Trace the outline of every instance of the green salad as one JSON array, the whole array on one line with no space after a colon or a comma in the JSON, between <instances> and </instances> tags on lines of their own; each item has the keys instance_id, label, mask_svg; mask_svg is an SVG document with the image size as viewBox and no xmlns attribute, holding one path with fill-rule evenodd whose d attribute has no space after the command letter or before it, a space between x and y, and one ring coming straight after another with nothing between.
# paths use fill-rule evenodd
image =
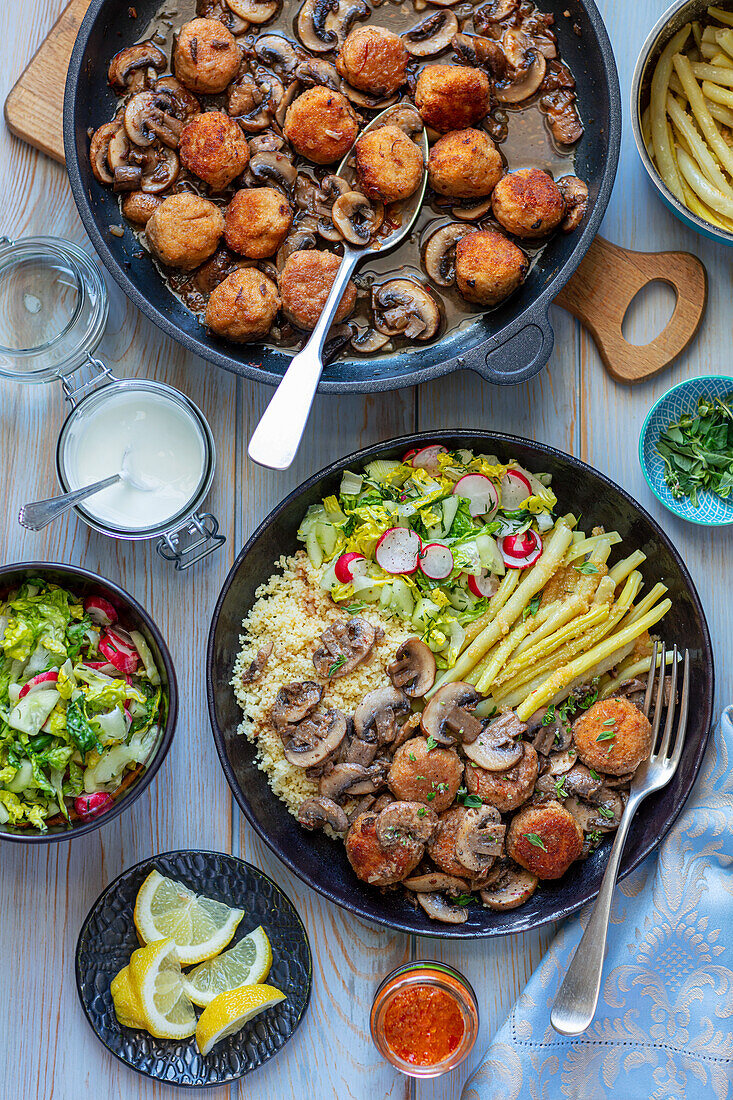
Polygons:
<instances>
[{"instance_id":1,"label":"green salad","mask_svg":"<svg viewBox=\"0 0 733 1100\"><path fill-rule=\"evenodd\" d=\"M108 810L127 772L146 761L156 745L166 705L158 669L143 635L122 625L117 609L105 597L92 595L82 600L67 589L40 579L29 579L0 604L0 825L24 826L47 832L49 819L70 824L73 819L88 819Z\"/></svg>"}]
</instances>

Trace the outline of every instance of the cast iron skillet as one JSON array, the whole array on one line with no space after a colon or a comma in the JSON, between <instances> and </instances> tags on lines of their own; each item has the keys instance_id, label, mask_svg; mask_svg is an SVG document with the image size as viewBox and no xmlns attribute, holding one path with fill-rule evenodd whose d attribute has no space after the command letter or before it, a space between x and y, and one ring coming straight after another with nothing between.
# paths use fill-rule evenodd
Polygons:
<instances>
[{"instance_id":1,"label":"cast iron skillet","mask_svg":"<svg viewBox=\"0 0 733 1100\"><path fill-rule=\"evenodd\" d=\"M253 603L255 590L273 573L275 559L300 547L296 540L297 527L308 506L337 491L343 469L358 469L375 457L399 457L411 448L438 441L451 449L466 447L498 455L501 462L513 459L532 470L551 472L560 508L582 515L583 530L601 524L622 534L624 553L638 548L648 555L643 567L646 592L659 580L667 586L674 605L662 621L665 641L691 649L692 688L688 734L680 765L671 785L646 801L632 824L620 873L626 876L662 840L684 804L700 767L711 723L714 679L712 650L704 612L683 560L657 522L616 484L581 461L548 446L497 433L446 431L428 435L413 435L367 448L345 457L307 480L270 513L241 551L226 580L213 615L207 651L207 694L215 742L226 777L245 816L276 855L307 884L352 913L405 932L445 937L470 938L520 932L569 915L598 893L611 841L609 837L586 862L577 864L558 882L545 882L528 903L513 911L497 913L472 904L466 924L453 926L430 920L421 909L416 911L399 892L383 893L358 880L347 861L343 844L299 827L256 766L254 747L235 732L242 715L229 684L237 650L242 619Z\"/></svg>"},{"instance_id":2,"label":"cast iron skillet","mask_svg":"<svg viewBox=\"0 0 733 1100\"><path fill-rule=\"evenodd\" d=\"M554 237L523 287L503 305L465 331L452 333L435 344L371 358L359 357L331 364L325 368L318 391L327 393L384 391L427 381L461 368L474 370L492 383L516 384L538 373L550 357L554 336L547 316L550 303L573 274L597 232L609 200L618 161L621 130L621 107L617 72L608 35L593 0L537 0L541 9L553 13L561 54L576 78L580 110L586 129L576 153L576 173L589 184L589 212L580 231ZM113 0L92 0L79 32L69 65L64 108L64 137L66 162L75 201L86 229L104 264L134 304L163 330L189 350L212 363L249 378L277 385L290 361L290 354L257 345L234 346L215 337L167 290L151 260L128 228L121 239L110 234L109 226L122 224L115 194L95 181L89 165L87 132L112 118L117 100L106 81L110 56L139 38L148 21L160 5L160 0L136 0L137 18L130 18L128 4Z\"/></svg>"}]
</instances>

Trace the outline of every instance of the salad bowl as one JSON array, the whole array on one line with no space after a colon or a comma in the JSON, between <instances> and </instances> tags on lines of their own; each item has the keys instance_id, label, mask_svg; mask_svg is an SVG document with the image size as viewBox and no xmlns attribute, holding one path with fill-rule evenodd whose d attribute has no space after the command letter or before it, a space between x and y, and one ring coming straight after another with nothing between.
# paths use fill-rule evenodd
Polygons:
<instances>
[{"instance_id":1,"label":"salad bowl","mask_svg":"<svg viewBox=\"0 0 733 1100\"><path fill-rule=\"evenodd\" d=\"M0 566L0 600L27 581L38 579L65 588L81 598L94 596L111 604L125 624L142 636L160 676L161 700L157 735L143 762L127 773L111 801L107 801L104 811L84 819L72 816L71 822L50 823L45 833L27 825L0 824L0 839L27 844L42 844L65 840L89 833L119 816L137 800L155 776L170 748L177 720L178 698L176 674L169 650L159 630L148 613L130 594L113 582L80 567L57 563L28 562ZM0 714L0 730L13 733Z\"/></svg>"}]
</instances>

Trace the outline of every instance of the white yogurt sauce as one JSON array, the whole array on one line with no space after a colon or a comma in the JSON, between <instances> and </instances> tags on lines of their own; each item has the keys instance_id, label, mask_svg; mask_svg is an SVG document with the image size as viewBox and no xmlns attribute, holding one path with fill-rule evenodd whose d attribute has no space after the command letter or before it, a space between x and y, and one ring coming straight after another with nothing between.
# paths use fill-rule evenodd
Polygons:
<instances>
[{"instance_id":1,"label":"white yogurt sauce","mask_svg":"<svg viewBox=\"0 0 733 1100\"><path fill-rule=\"evenodd\" d=\"M158 526L182 511L193 498L202 482L206 457L206 448L202 430L191 412L167 393L141 388L100 393L98 401L90 401L71 422L66 436L63 460L70 489L76 489L103 479L126 468L134 480L147 489L122 481L94 495L80 506L102 524L132 531Z\"/></svg>"}]
</instances>

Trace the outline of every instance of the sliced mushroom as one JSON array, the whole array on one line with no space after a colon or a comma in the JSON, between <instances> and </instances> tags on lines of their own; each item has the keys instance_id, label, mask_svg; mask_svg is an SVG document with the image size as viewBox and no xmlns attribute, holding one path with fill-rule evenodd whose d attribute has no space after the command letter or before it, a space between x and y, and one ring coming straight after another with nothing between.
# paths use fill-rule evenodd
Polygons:
<instances>
[{"instance_id":1,"label":"sliced mushroom","mask_svg":"<svg viewBox=\"0 0 733 1100\"><path fill-rule=\"evenodd\" d=\"M408 889L416 893L446 892L460 894L468 890L468 882L456 876L437 871L418 874L404 880L402 884Z\"/></svg>"},{"instance_id":2,"label":"sliced mushroom","mask_svg":"<svg viewBox=\"0 0 733 1100\"><path fill-rule=\"evenodd\" d=\"M149 147L158 139L171 148L176 148L179 144L184 122L172 113L176 108L176 101L171 93L164 89L140 92L133 96L125 108L124 127L131 141L141 147Z\"/></svg>"},{"instance_id":3,"label":"sliced mushroom","mask_svg":"<svg viewBox=\"0 0 733 1100\"><path fill-rule=\"evenodd\" d=\"M366 619L356 616L348 620L336 622L320 635L320 639L323 644L313 655L313 663L317 673L324 678L333 679L349 674L355 667L369 656L376 641L376 630Z\"/></svg>"},{"instance_id":4,"label":"sliced mushroom","mask_svg":"<svg viewBox=\"0 0 733 1100\"><path fill-rule=\"evenodd\" d=\"M402 744L413 736L420 724L420 714L416 712L410 714L402 726L390 747L390 751L394 751Z\"/></svg>"},{"instance_id":5,"label":"sliced mushroom","mask_svg":"<svg viewBox=\"0 0 733 1100\"><path fill-rule=\"evenodd\" d=\"M457 204L451 208L451 214L453 217L463 221L474 221L482 217L487 214L491 207L491 199L487 198L469 205L465 205Z\"/></svg>"},{"instance_id":6,"label":"sliced mushroom","mask_svg":"<svg viewBox=\"0 0 733 1100\"><path fill-rule=\"evenodd\" d=\"M410 102L397 105L384 116L383 125L393 125L402 130L408 137L413 138L424 130L424 123L416 108Z\"/></svg>"},{"instance_id":7,"label":"sliced mushroom","mask_svg":"<svg viewBox=\"0 0 733 1100\"><path fill-rule=\"evenodd\" d=\"M588 188L586 183L575 176L570 175L557 179L557 185L565 203L566 213L560 227L563 232L571 232L578 228L586 212L588 200ZM645 690L642 683L639 690ZM639 680L634 682L641 684ZM631 694L627 690L626 694Z\"/></svg>"},{"instance_id":8,"label":"sliced mushroom","mask_svg":"<svg viewBox=\"0 0 733 1100\"><path fill-rule=\"evenodd\" d=\"M155 145L148 150L142 175L141 190L145 193L154 194L164 191L174 183L178 176L180 168L179 156L175 150L163 146Z\"/></svg>"},{"instance_id":9,"label":"sliced mushroom","mask_svg":"<svg viewBox=\"0 0 733 1100\"><path fill-rule=\"evenodd\" d=\"M279 0L231 0L227 0L227 5L237 16L250 23L259 25L266 22L276 14L280 5Z\"/></svg>"},{"instance_id":10,"label":"sliced mushroom","mask_svg":"<svg viewBox=\"0 0 733 1100\"><path fill-rule=\"evenodd\" d=\"M573 747L563 750L551 753L549 759L549 770L552 775L556 776L567 773L575 764L577 760L577 752Z\"/></svg>"},{"instance_id":11,"label":"sliced mushroom","mask_svg":"<svg viewBox=\"0 0 733 1100\"><path fill-rule=\"evenodd\" d=\"M416 899L428 916L443 923L456 924L464 924L468 918L468 911L463 907L450 905L440 893L416 893Z\"/></svg>"},{"instance_id":12,"label":"sliced mushroom","mask_svg":"<svg viewBox=\"0 0 733 1100\"><path fill-rule=\"evenodd\" d=\"M369 768L357 764L339 763L321 777L319 784L319 792L322 796L337 800L348 792L349 796L353 795L374 793L383 785L387 769L380 764L372 764Z\"/></svg>"},{"instance_id":13,"label":"sliced mushroom","mask_svg":"<svg viewBox=\"0 0 733 1100\"><path fill-rule=\"evenodd\" d=\"M421 698L431 688L434 682L437 669L435 656L426 644L420 638L412 637L403 642L396 652L394 661L387 668L387 672L395 688L400 688L409 698Z\"/></svg>"},{"instance_id":14,"label":"sliced mushroom","mask_svg":"<svg viewBox=\"0 0 733 1100\"><path fill-rule=\"evenodd\" d=\"M288 762L300 768L312 768L321 765L334 756L346 735L348 724L345 715L335 709L328 709L321 714L306 718L294 725L287 726L280 731L285 756Z\"/></svg>"},{"instance_id":15,"label":"sliced mushroom","mask_svg":"<svg viewBox=\"0 0 733 1100\"><path fill-rule=\"evenodd\" d=\"M294 75L304 86L324 86L335 91L341 91L341 79L334 64L322 58L311 58L297 65Z\"/></svg>"},{"instance_id":16,"label":"sliced mushroom","mask_svg":"<svg viewBox=\"0 0 733 1100\"><path fill-rule=\"evenodd\" d=\"M486 725L473 743L464 745L465 755L485 770L494 772L507 770L519 762L523 754L523 745L519 738L526 728L512 711L508 711Z\"/></svg>"},{"instance_id":17,"label":"sliced mushroom","mask_svg":"<svg viewBox=\"0 0 733 1100\"><path fill-rule=\"evenodd\" d=\"M584 832L608 832L617 829L623 813L623 803L621 798L615 791L607 790L596 795L596 805L591 805L586 802L574 797L566 799L564 803L565 808L572 814Z\"/></svg>"},{"instance_id":18,"label":"sliced mushroom","mask_svg":"<svg viewBox=\"0 0 733 1100\"><path fill-rule=\"evenodd\" d=\"M501 864L501 874L492 882L490 886L481 890L480 895L483 904L494 911L504 911L513 909L525 903L534 893L538 884L538 877L508 859Z\"/></svg>"},{"instance_id":19,"label":"sliced mushroom","mask_svg":"<svg viewBox=\"0 0 733 1100\"><path fill-rule=\"evenodd\" d=\"M513 104L521 102L529 98L538 91L545 75L547 62L544 56L539 50L531 48L526 50L518 64L512 64L501 81L494 83L494 93L497 99L503 103ZM508 32L504 37L504 51L512 59L508 52L507 39L512 32Z\"/></svg>"},{"instance_id":20,"label":"sliced mushroom","mask_svg":"<svg viewBox=\"0 0 733 1100\"><path fill-rule=\"evenodd\" d=\"M295 45L281 35L275 34L259 35L254 45L255 53L260 62L280 75L291 77L300 62L306 58L303 52Z\"/></svg>"},{"instance_id":21,"label":"sliced mushroom","mask_svg":"<svg viewBox=\"0 0 733 1100\"><path fill-rule=\"evenodd\" d=\"M625 775L612 775L604 774L603 778L604 786L611 789L622 789L628 787L631 783L634 777L634 773L629 773Z\"/></svg>"},{"instance_id":22,"label":"sliced mushroom","mask_svg":"<svg viewBox=\"0 0 733 1100\"><path fill-rule=\"evenodd\" d=\"M275 121L279 127L283 127L288 108L299 94L301 89L300 83L296 80L289 84L281 98L275 113Z\"/></svg>"},{"instance_id":23,"label":"sliced mushroom","mask_svg":"<svg viewBox=\"0 0 733 1100\"><path fill-rule=\"evenodd\" d=\"M575 763L568 771L559 776L548 772L539 779L536 785L537 790L545 794L551 794L556 798L564 798L568 796L573 796L585 799L592 799L601 788L603 781L599 778L594 778L589 769L580 763Z\"/></svg>"},{"instance_id":24,"label":"sliced mushroom","mask_svg":"<svg viewBox=\"0 0 733 1100\"><path fill-rule=\"evenodd\" d=\"M406 50L414 57L425 57L437 54L448 48L454 36L459 31L459 24L456 16L451 10L443 10L430 14L401 36Z\"/></svg>"},{"instance_id":25,"label":"sliced mushroom","mask_svg":"<svg viewBox=\"0 0 733 1100\"><path fill-rule=\"evenodd\" d=\"M470 684L459 681L445 685L439 689L426 705L421 716L421 727L427 737L431 737L438 743L444 745L453 745L458 738L465 744L477 740L484 728L484 723L471 712L477 704L481 697L475 688Z\"/></svg>"},{"instance_id":26,"label":"sliced mushroom","mask_svg":"<svg viewBox=\"0 0 733 1100\"><path fill-rule=\"evenodd\" d=\"M357 332L351 339L351 344L354 350L363 354L371 354L385 347L389 342L389 337L371 328L365 328Z\"/></svg>"},{"instance_id":27,"label":"sliced mushroom","mask_svg":"<svg viewBox=\"0 0 733 1100\"><path fill-rule=\"evenodd\" d=\"M325 176L316 192L318 200L331 209L336 201L336 200L350 192L350 187L347 181L335 174L330 174Z\"/></svg>"},{"instance_id":28,"label":"sliced mushroom","mask_svg":"<svg viewBox=\"0 0 733 1100\"><path fill-rule=\"evenodd\" d=\"M322 686L312 681L286 683L278 691L271 712L270 717L275 729L279 730L289 725L297 723L312 713L321 701L324 690Z\"/></svg>"},{"instance_id":29,"label":"sliced mushroom","mask_svg":"<svg viewBox=\"0 0 733 1100\"><path fill-rule=\"evenodd\" d=\"M455 855L459 862L469 870L478 874L486 873L497 856L503 855L505 827L502 823L499 811L494 807L488 805L466 811L456 832L455 847Z\"/></svg>"},{"instance_id":30,"label":"sliced mushroom","mask_svg":"<svg viewBox=\"0 0 733 1100\"><path fill-rule=\"evenodd\" d=\"M433 839L439 824L437 815L422 803L405 801L394 801L381 811L377 818L375 828L376 837L383 848L388 848L396 844L404 844L407 840L425 845Z\"/></svg>"},{"instance_id":31,"label":"sliced mushroom","mask_svg":"<svg viewBox=\"0 0 733 1100\"><path fill-rule=\"evenodd\" d=\"M310 830L322 828L326 825L330 826L336 833L345 833L349 826L349 820L343 808L330 799L321 797L307 798L301 804L298 811L298 820L301 825Z\"/></svg>"},{"instance_id":32,"label":"sliced mushroom","mask_svg":"<svg viewBox=\"0 0 733 1100\"><path fill-rule=\"evenodd\" d=\"M155 83L154 87L156 91L164 90L172 97L175 108L173 112L177 118L185 120L200 112L201 108L199 101L194 94L187 89L173 75L158 79Z\"/></svg>"},{"instance_id":33,"label":"sliced mushroom","mask_svg":"<svg viewBox=\"0 0 733 1100\"><path fill-rule=\"evenodd\" d=\"M577 112L574 91L567 89L560 89L540 98L540 106L545 110L550 130L555 141L562 145L575 144L583 135L584 129Z\"/></svg>"},{"instance_id":34,"label":"sliced mushroom","mask_svg":"<svg viewBox=\"0 0 733 1100\"><path fill-rule=\"evenodd\" d=\"M358 20L368 18L372 12L365 0L334 0L331 12L327 15L325 25L327 30L336 34L338 45L342 45L353 26Z\"/></svg>"},{"instance_id":35,"label":"sliced mushroom","mask_svg":"<svg viewBox=\"0 0 733 1100\"><path fill-rule=\"evenodd\" d=\"M347 763L354 763L366 768L372 764L376 756L379 746L377 742L376 736L370 741L357 736L353 736L342 755L340 762Z\"/></svg>"},{"instance_id":36,"label":"sliced mushroom","mask_svg":"<svg viewBox=\"0 0 733 1100\"><path fill-rule=\"evenodd\" d=\"M273 642L269 641L262 647L258 651L255 657L241 675L240 680L243 686L249 684L260 678L262 674L273 649Z\"/></svg>"},{"instance_id":37,"label":"sliced mushroom","mask_svg":"<svg viewBox=\"0 0 733 1100\"><path fill-rule=\"evenodd\" d=\"M372 305L375 327L382 333L389 336L401 335L408 339L429 340L435 336L440 326L441 317L438 305L426 288L411 279L393 279L372 288Z\"/></svg>"},{"instance_id":38,"label":"sliced mushroom","mask_svg":"<svg viewBox=\"0 0 733 1100\"><path fill-rule=\"evenodd\" d=\"M403 692L394 687L379 687L367 694L354 713L354 728L356 737L368 741L376 740L379 745L388 744L393 742L401 725L401 720L410 710L409 700Z\"/></svg>"},{"instance_id":39,"label":"sliced mushroom","mask_svg":"<svg viewBox=\"0 0 733 1100\"><path fill-rule=\"evenodd\" d=\"M500 44L492 38L479 35L471 35L461 32L454 35L452 43L454 49L462 61L474 67L482 68L495 80L503 79L509 68L509 63L505 53Z\"/></svg>"},{"instance_id":40,"label":"sliced mushroom","mask_svg":"<svg viewBox=\"0 0 733 1100\"><path fill-rule=\"evenodd\" d=\"M378 806L379 799L375 799L374 795L369 794L362 797L355 802L347 814L347 819L351 825L361 814L370 810L377 814L382 807ZM382 795L380 798L386 798L391 801L391 796Z\"/></svg>"},{"instance_id":41,"label":"sliced mushroom","mask_svg":"<svg viewBox=\"0 0 733 1100\"><path fill-rule=\"evenodd\" d=\"M490 24L497 23L507 18L515 12L519 4L519 0L489 0L476 9L474 16L474 23L481 32Z\"/></svg>"},{"instance_id":42,"label":"sliced mushroom","mask_svg":"<svg viewBox=\"0 0 733 1100\"><path fill-rule=\"evenodd\" d=\"M346 81L342 81L341 89L344 95L356 106L371 110L381 110L386 108L397 102L398 98L397 93L387 97L374 96L355 88Z\"/></svg>"},{"instance_id":43,"label":"sliced mushroom","mask_svg":"<svg viewBox=\"0 0 733 1100\"><path fill-rule=\"evenodd\" d=\"M338 37L335 31L327 29L326 20L333 7L333 0L305 0L298 14L296 22L296 29L298 37L305 48L316 53L324 53L336 48L338 44Z\"/></svg>"},{"instance_id":44,"label":"sliced mushroom","mask_svg":"<svg viewBox=\"0 0 733 1100\"><path fill-rule=\"evenodd\" d=\"M281 152L260 152L251 157L246 175L247 182L251 184L274 186L289 196L295 184L297 176L297 170L288 156Z\"/></svg>"},{"instance_id":45,"label":"sliced mushroom","mask_svg":"<svg viewBox=\"0 0 733 1100\"><path fill-rule=\"evenodd\" d=\"M150 86L155 78L155 74L164 70L167 64L166 55L151 40L127 48L117 53L111 60L108 71L109 83L118 94L137 91Z\"/></svg>"},{"instance_id":46,"label":"sliced mushroom","mask_svg":"<svg viewBox=\"0 0 733 1100\"><path fill-rule=\"evenodd\" d=\"M113 121L102 126L95 132L91 140L89 155L93 174L98 182L109 185L114 182L114 175L109 165L108 156L110 143L118 134L122 127L121 122Z\"/></svg>"},{"instance_id":47,"label":"sliced mushroom","mask_svg":"<svg viewBox=\"0 0 733 1100\"><path fill-rule=\"evenodd\" d=\"M425 249L424 258L424 264L427 275L439 286L444 287L452 285L455 281L456 243L471 230L467 225L452 223L437 230L429 239Z\"/></svg>"},{"instance_id":48,"label":"sliced mushroom","mask_svg":"<svg viewBox=\"0 0 733 1100\"><path fill-rule=\"evenodd\" d=\"M252 156L262 152L276 152L283 151L285 147L285 141L283 137L271 130L256 135L249 139L249 144L250 152Z\"/></svg>"},{"instance_id":49,"label":"sliced mushroom","mask_svg":"<svg viewBox=\"0 0 733 1100\"><path fill-rule=\"evenodd\" d=\"M336 200L332 209L332 217L333 223L345 240L352 244L363 246L367 245L383 220L383 208L380 216L379 210L360 192L348 191Z\"/></svg>"},{"instance_id":50,"label":"sliced mushroom","mask_svg":"<svg viewBox=\"0 0 733 1100\"><path fill-rule=\"evenodd\" d=\"M534 748L538 753L547 756L552 752L565 751L572 743L572 731L569 721L552 712L548 718L548 708L543 708L528 719L528 728Z\"/></svg>"},{"instance_id":51,"label":"sliced mushroom","mask_svg":"<svg viewBox=\"0 0 733 1100\"><path fill-rule=\"evenodd\" d=\"M282 270L288 258L293 252L316 248L316 238L314 232L309 228L296 225L280 246L276 255L276 267L278 271Z\"/></svg>"}]
</instances>

